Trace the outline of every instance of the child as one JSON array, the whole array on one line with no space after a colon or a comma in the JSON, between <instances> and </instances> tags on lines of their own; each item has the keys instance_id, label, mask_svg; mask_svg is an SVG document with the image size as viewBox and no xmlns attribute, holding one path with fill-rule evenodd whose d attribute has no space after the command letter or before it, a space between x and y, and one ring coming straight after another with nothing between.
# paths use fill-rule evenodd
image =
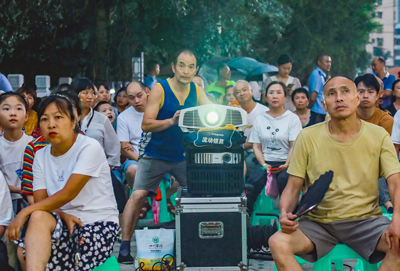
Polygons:
<instances>
[{"instance_id":1,"label":"child","mask_svg":"<svg viewBox=\"0 0 400 271\"><path fill-rule=\"evenodd\" d=\"M113 123L115 119L115 115L112 107L110 103L105 101L101 101L94 107L94 111L95 110L101 113L107 117L110 121L112 123Z\"/></svg>"},{"instance_id":2,"label":"child","mask_svg":"<svg viewBox=\"0 0 400 271\"><path fill-rule=\"evenodd\" d=\"M102 148L95 139L79 134L80 128L70 99L62 95L51 95L41 103L38 111L39 125L45 139L50 144L37 152L33 164L33 186L35 203L23 209L9 225L6 234L7 240L18 240L20 231L26 220L30 216L24 242L19 243L18 254L21 264L25 265L23 246L26 250L26 264L27 270L33 269L38 270L91 270L105 262L111 255L118 230L118 216L117 205L114 197L109 167Z\"/></svg>"},{"instance_id":3,"label":"child","mask_svg":"<svg viewBox=\"0 0 400 271\"><path fill-rule=\"evenodd\" d=\"M38 121L37 116L37 114L32 108L35 102L35 100L37 96L36 90L28 86L24 83L21 87L16 90L16 93L20 94L26 99L27 103L27 113L28 117L26 122L24 124L25 133L28 135L32 135L32 134L34 130L37 126Z\"/></svg>"},{"instance_id":4,"label":"child","mask_svg":"<svg viewBox=\"0 0 400 271\"><path fill-rule=\"evenodd\" d=\"M0 137L0 168L8 185L11 195L14 211L17 214L26 204L21 195L21 180L24 150L26 146L33 138L23 133L22 128L27 118L27 103L23 96L19 94L11 92L8 92L0 95L0 123L3 129L4 133L3 137Z\"/></svg>"}]
</instances>

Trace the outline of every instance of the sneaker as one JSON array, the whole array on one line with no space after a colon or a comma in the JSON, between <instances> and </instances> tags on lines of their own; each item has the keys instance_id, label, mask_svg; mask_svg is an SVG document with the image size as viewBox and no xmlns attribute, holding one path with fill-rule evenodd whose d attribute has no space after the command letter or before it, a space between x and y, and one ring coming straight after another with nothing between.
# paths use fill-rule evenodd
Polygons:
<instances>
[{"instance_id":1,"label":"sneaker","mask_svg":"<svg viewBox=\"0 0 400 271\"><path fill-rule=\"evenodd\" d=\"M122 264L134 264L134 258L129 254L125 256L119 253L118 258L118 262Z\"/></svg>"}]
</instances>

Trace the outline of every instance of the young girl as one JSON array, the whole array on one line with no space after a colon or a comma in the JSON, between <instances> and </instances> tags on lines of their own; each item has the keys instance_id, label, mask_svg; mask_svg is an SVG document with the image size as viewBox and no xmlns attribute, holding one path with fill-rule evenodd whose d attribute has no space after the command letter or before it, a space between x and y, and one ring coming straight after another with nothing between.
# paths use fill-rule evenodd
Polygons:
<instances>
[{"instance_id":1,"label":"young girl","mask_svg":"<svg viewBox=\"0 0 400 271\"><path fill-rule=\"evenodd\" d=\"M37 152L33 166L35 204L29 206L22 210L10 224L6 233L7 240L18 240L21 228L30 216L24 242L20 246L18 253L20 261L25 264L22 251L25 246L26 269L31 270L74 270L91 270L105 262L111 254L118 229L118 213L112 187L109 167L100 144L95 140L78 133L80 129L72 104L66 96L60 95L52 95L41 103L38 112L39 124L44 137L50 144Z\"/></svg>"},{"instance_id":2,"label":"young girl","mask_svg":"<svg viewBox=\"0 0 400 271\"><path fill-rule=\"evenodd\" d=\"M223 99L223 103L221 104L225 105L229 105L232 102L236 100L236 99L233 92L233 86L229 86L226 88L226 92L225 95Z\"/></svg>"},{"instance_id":3,"label":"young girl","mask_svg":"<svg viewBox=\"0 0 400 271\"><path fill-rule=\"evenodd\" d=\"M23 96L19 94L11 92L8 92L0 95L0 123L4 132L4 136L0 138L0 168L10 189L14 210L17 214L26 204L23 200L20 194L21 190L21 179L24 151L26 146L33 138L23 133L22 128L27 118L27 104Z\"/></svg>"}]
</instances>

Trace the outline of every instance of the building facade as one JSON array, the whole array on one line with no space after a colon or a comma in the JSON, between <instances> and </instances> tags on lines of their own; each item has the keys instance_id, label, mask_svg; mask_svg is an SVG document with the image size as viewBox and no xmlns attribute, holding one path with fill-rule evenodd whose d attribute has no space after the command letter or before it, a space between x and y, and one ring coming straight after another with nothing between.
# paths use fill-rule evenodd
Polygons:
<instances>
[{"instance_id":1,"label":"building facade","mask_svg":"<svg viewBox=\"0 0 400 271\"><path fill-rule=\"evenodd\" d=\"M374 14L375 21L379 22L381 26L375 31L377 32L370 33L370 38L369 42L366 46L366 50L374 57L379 56L383 56L386 60L386 66L391 67L395 66L396 57L397 57L400 65L400 21L398 20L399 16L399 4L400 0L382 0L377 2L377 7ZM395 32L395 27L399 28ZM396 38L396 37L398 37L398 42Z\"/></svg>"}]
</instances>

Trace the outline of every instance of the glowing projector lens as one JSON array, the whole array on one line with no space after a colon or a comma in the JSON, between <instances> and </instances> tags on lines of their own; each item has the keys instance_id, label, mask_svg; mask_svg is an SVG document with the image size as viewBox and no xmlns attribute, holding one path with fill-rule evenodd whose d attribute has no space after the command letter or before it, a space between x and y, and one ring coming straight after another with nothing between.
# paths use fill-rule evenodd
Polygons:
<instances>
[{"instance_id":1,"label":"glowing projector lens","mask_svg":"<svg viewBox=\"0 0 400 271\"><path fill-rule=\"evenodd\" d=\"M219 120L219 115L214 111L210 111L212 112L208 112L206 116L206 120L209 125L213 125L217 123Z\"/></svg>"}]
</instances>

